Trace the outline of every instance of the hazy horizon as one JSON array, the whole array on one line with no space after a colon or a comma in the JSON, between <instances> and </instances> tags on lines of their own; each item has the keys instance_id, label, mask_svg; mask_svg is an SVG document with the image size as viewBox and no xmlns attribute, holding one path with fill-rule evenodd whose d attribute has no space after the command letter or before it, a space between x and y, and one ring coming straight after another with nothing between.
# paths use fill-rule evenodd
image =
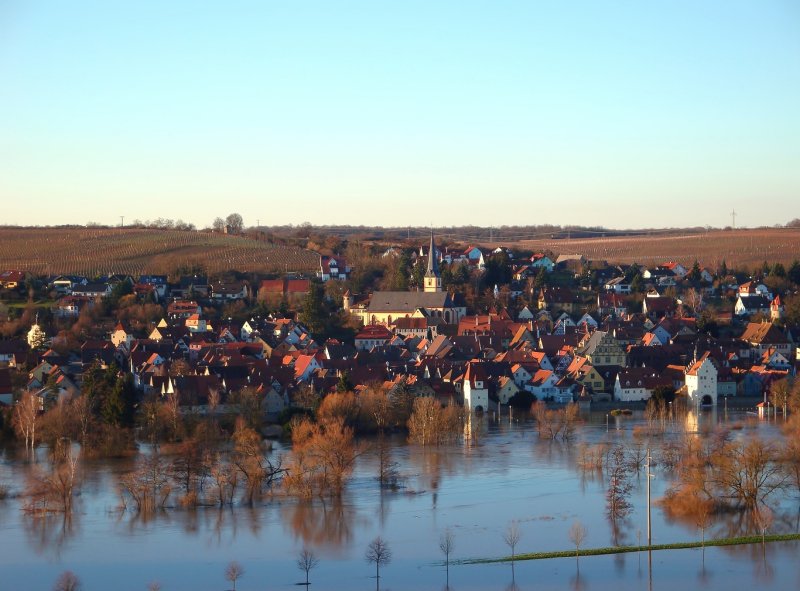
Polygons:
<instances>
[{"instance_id":1,"label":"hazy horizon","mask_svg":"<svg viewBox=\"0 0 800 591\"><path fill-rule=\"evenodd\" d=\"M735 209L737 227L772 226L800 217L800 67L800 5L786 1L746 2L597 3L584 0L566 5L507 1L496 3L442 1L393 4L359 1L286 3L239 1L211 7L185 1L124 4L82 0L59 5L12 0L0 4L0 113L0 192L8 225L117 224L121 220L181 219L202 228L235 211L250 225L298 225L437 226L570 225L636 228L726 227Z\"/></svg>"}]
</instances>

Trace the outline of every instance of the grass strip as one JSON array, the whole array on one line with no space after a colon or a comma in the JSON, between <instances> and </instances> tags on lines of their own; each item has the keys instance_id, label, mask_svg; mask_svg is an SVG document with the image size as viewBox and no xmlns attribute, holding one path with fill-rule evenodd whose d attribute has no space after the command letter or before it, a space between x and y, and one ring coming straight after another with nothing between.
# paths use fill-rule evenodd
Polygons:
<instances>
[{"instance_id":1,"label":"grass strip","mask_svg":"<svg viewBox=\"0 0 800 591\"><path fill-rule=\"evenodd\" d=\"M636 552L643 551L653 551L686 549L706 547L716 547L755 544L762 544L762 536L745 536L741 537L724 538L711 540L699 541L637 546L622 546L580 549L577 553L578 556L594 556ZM576 551L572 550L518 554L514 557L514 561L531 560L540 560L556 558L576 558ZM477 558L452 561L460 564L482 564L506 562L512 561L510 556L495 558ZM779 542L800 540L800 534L772 534L764 536L763 542Z\"/></svg>"}]
</instances>

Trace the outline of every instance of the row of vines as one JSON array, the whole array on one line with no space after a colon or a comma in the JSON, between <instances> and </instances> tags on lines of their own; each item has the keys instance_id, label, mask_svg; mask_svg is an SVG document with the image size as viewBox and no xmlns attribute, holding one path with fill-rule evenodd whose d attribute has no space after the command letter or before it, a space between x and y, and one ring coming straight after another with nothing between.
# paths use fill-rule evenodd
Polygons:
<instances>
[{"instance_id":1,"label":"row of vines","mask_svg":"<svg viewBox=\"0 0 800 591\"><path fill-rule=\"evenodd\" d=\"M143 273L167 274L181 267L201 267L212 273L234 269L244 272L311 271L318 267L318 255L308 250L274 245L237 236L199 232L139 229L58 229L44 228L22 229L0 229L0 267L7 269L18 269L41 275L70 274L96 276L112 273L138 274Z\"/></svg>"}]
</instances>

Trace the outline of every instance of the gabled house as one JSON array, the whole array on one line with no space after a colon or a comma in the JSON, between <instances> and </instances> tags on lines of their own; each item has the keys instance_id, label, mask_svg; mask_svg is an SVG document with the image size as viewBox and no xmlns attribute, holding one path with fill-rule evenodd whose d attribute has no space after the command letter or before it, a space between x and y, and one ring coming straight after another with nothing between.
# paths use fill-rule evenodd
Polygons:
<instances>
[{"instance_id":1,"label":"gabled house","mask_svg":"<svg viewBox=\"0 0 800 591\"><path fill-rule=\"evenodd\" d=\"M577 314L580 310L580 303L576 294L569 289L564 287L544 287L540 292L538 300L539 309L545 309L551 311L556 311L561 310L570 314Z\"/></svg>"},{"instance_id":2,"label":"gabled house","mask_svg":"<svg viewBox=\"0 0 800 591\"><path fill-rule=\"evenodd\" d=\"M618 294L623 294L623 295L631 293L631 286L629 282L625 281L625 277L616 277L606 282L603 286L604 290Z\"/></svg>"},{"instance_id":3,"label":"gabled house","mask_svg":"<svg viewBox=\"0 0 800 591\"><path fill-rule=\"evenodd\" d=\"M533 394L540 400L553 399L560 393L557 385L561 378L552 371L542 369L535 372L531 379L526 385L525 389Z\"/></svg>"},{"instance_id":4,"label":"gabled house","mask_svg":"<svg viewBox=\"0 0 800 591\"><path fill-rule=\"evenodd\" d=\"M322 282L326 282L332 279L337 280L347 280L351 272L351 268L347 263L345 257L335 256L320 256L320 269L317 274L319 278Z\"/></svg>"},{"instance_id":5,"label":"gabled house","mask_svg":"<svg viewBox=\"0 0 800 591\"><path fill-rule=\"evenodd\" d=\"M595 366L612 366L623 367L627 365L625 350L620 345L615 337L610 332L604 331L595 331L590 335L583 339L576 350L576 354L584 356L588 358L590 363Z\"/></svg>"},{"instance_id":6,"label":"gabled house","mask_svg":"<svg viewBox=\"0 0 800 591\"><path fill-rule=\"evenodd\" d=\"M655 389L660 386L670 387L672 384L670 378L650 368L624 368L617 374L614 387L614 399L622 402L643 401L648 400L652 395Z\"/></svg>"},{"instance_id":7,"label":"gabled house","mask_svg":"<svg viewBox=\"0 0 800 591\"><path fill-rule=\"evenodd\" d=\"M125 328L123 324L120 321L115 327L110 336L110 340L115 347L123 346L128 353L130 350L133 339L133 334L130 330Z\"/></svg>"},{"instance_id":8,"label":"gabled house","mask_svg":"<svg viewBox=\"0 0 800 591\"><path fill-rule=\"evenodd\" d=\"M771 301L766 297L759 295L750 295L744 296L740 293L737 299L734 309L734 313L738 316L749 316L755 314L761 314L766 316L771 315Z\"/></svg>"},{"instance_id":9,"label":"gabled house","mask_svg":"<svg viewBox=\"0 0 800 591\"><path fill-rule=\"evenodd\" d=\"M682 279L684 277L688 274L689 270L685 267L679 263L671 261L658 266L661 268L666 269L670 271L677 277Z\"/></svg>"},{"instance_id":10,"label":"gabled house","mask_svg":"<svg viewBox=\"0 0 800 591\"><path fill-rule=\"evenodd\" d=\"M746 327L740 338L751 346L756 356L760 357L767 351L771 349L779 353L788 359L793 359L795 351L794 346L783 332L771 322L749 322Z\"/></svg>"},{"instance_id":11,"label":"gabled house","mask_svg":"<svg viewBox=\"0 0 800 591\"><path fill-rule=\"evenodd\" d=\"M479 361L471 361L467 363L464 375L463 385L464 407L473 412L487 411L489 408L489 388L488 377L484 363Z\"/></svg>"},{"instance_id":12,"label":"gabled house","mask_svg":"<svg viewBox=\"0 0 800 591\"><path fill-rule=\"evenodd\" d=\"M246 282L242 281L237 281L233 282L217 282L211 286L212 298L215 300L220 300L231 301L247 299L249 296L249 288Z\"/></svg>"},{"instance_id":13,"label":"gabled house","mask_svg":"<svg viewBox=\"0 0 800 591\"><path fill-rule=\"evenodd\" d=\"M685 392L688 398L689 402L692 406L703 405L716 405L718 396L717 379L718 371L708 351L703 356L693 362L686 370L685 383Z\"/></svg>"},{"instance_id":14,"label":"gabled house","mask_svg":"<svg viewBox=\"0 0 800 591\"><path fill-rule=\"evenodd\" d=\"M672 317L675 313L677 307L674 299L667 296L653 296L648 294L643 300L642 309L644 314L649 318L654 321L659 319Z\"/></svg>"},{"instance_id":15,"label":"gabled house","mask_svg":"<svg viewBox=\"0 0 800 591\"><path fill-rule=\"evenodd\" d=\"M72 295L75 296L90 298L105 298L111 295L112 291L112 285L109 283L90 283L85 285L81 284L72 286Z\"/></svg>"},{"instance_id":16,"label":"gabled house","mask_svg":"<svg viewBox=\"0 0 800 591\"><path fill-rule=\"evenodd\" d=\"M359 350L364 350L368 351L376 347L382 346L394 336L385 326L379 325L366 325L355 337L355 348Z\"/></svg>"},{"instance_id":17,"label":"gabled house","mask_svg":"<svg viewBox=\"0 0 800 591\"><path fill-rule=\"evenodd\" d=\"M544 268L547 273L552 272L555 266L555 262L548 256L542 253L534 253L530 259L531 263L531 267L537 270L540 268Z\"/></svg>"},{"instance_id":18,"label":"gabled house","mask_svg":"<svg viewBox=\"0 0 800 591\"><path fill-rule=\"evenodd\" d=\"M7 270L0 272L0 287L10 290L20 289L25 279L25 274L23 271L15 270Z\"/></svg>"}]
</instances>

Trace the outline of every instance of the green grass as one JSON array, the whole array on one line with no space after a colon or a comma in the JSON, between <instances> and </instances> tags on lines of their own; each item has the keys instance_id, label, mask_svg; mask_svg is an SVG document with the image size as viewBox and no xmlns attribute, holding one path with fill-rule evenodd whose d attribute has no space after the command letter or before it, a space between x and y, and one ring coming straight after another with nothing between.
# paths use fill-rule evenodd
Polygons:
<instances>
[{"instance_id":1,"label":"green grass","mask_svg":"<svg viewBox=\"0 0 800 591\"><path fill-rule=\"evenodd\" d=\"M716 547L755 544L762 544L762 536L745 536L743 537L725 538L713 540L706 540L704 544L699 541L664 544L658 544L650 546L621 546L580 549L577 556L593 556L636 552L641 551L656 551L699 548L703 546L710 547ZM526 553L515 555L515 561L530 560L540 560L556 558L567 558L576 556L576 551L574 549L550 552ZM510 556L494 558L476 558L456 561L460 564L481 564L505 562L512 561ZM764 542L779 542L800 540L800 534L774 534L764 536Z\"/></svg>"},{"instance_id":2,"label":"green grass","mask_svg":"<svg viewBox=\"0 0 800 591\"><path fill-rule=\"evenodd\" d=\"M23 301L18 301L4 302L8 308L23 309L27 308L29 304L27 300ZM38 300L33 302L33 306L39 308L47 308L52 307L54 302L51 300Z\"/></svg>"}]
</instances>

